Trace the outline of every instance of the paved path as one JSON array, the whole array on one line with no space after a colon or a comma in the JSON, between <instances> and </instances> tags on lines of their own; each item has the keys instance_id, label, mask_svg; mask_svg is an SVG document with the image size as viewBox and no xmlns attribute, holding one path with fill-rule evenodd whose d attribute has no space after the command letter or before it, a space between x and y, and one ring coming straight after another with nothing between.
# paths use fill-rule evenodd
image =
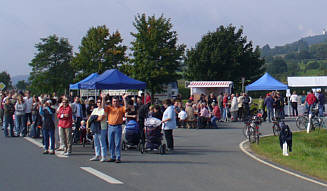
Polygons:
<instances>
[{"instance_id":1,"label":"paved path","mask_svg":"<svg viewBox=\"0 0 327 191\"><path fill-rule=\"evenodd\" d=\"M56 190L100 190L104 189L109 190L116 189L129 191L130 190L156 190L161 191L171 190L190 191L209 190L216 190L233 191L238 190L249 191L258 190L273 191L280 190L315 191L326 190L326 188L291 176L257 162L240 151L239 144L244 139L240 128L242 123L230 123L227 127L219 129L207 129L195 130L179 129L174 132L175 136L176 150L172 153L166 155L152 154L142 154L133 150L123 152L123 163L119 164L111 163L89 162L92 152L89 144L86 149L75 145L73 155L67 159L48 155L44 157L41 153L42 149L21 138L5 138L1 134L0 143L1 162L0 169L0 190L45 190L49 191ZM111 184L81 169L80 167L90 167L118 180L124 184ZM261 127L264 134L271 133L271 125L266 123ZM289 123L292 127L294 123Z\"/></svg>"}]
</instances>

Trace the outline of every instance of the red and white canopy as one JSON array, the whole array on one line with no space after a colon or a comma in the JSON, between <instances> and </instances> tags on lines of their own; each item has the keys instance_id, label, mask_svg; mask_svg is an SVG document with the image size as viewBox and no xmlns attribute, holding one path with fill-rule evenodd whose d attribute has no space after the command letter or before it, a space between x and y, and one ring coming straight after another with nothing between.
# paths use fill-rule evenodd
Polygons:
<instances>
[{"instance_id":1,"label":"red and white canopy","mask_svg":"<svg viewBox=\"0 0 327 191\"><path fill-rule=\"evenodd\" d=\"M192 81L188 86L189 88L206 87L223 87L227 88L234 83L231 81Z\"/></svg>"}]
</instances>

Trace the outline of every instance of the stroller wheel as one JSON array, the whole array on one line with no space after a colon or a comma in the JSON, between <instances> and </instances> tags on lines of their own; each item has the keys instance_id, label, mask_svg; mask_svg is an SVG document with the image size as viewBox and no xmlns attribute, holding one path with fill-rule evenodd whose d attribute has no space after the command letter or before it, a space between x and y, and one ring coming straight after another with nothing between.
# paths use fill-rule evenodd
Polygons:
<instances>
[{"instance_id":1,"label":"stroller wheel","mask_svg":"<svg viewBox=\"0 0 327 191\"><path fill-rule=\"evenodd\" d=\"M165 146L161 145L159 147L159 152L161 155L165 154L164 147Z\"/></svg>"},{"instance_id":2,"label":"stroller wheel","mask_svg":"<svg viewBox=\"0 0 327 191\"><path fill-rule=\"evenodd\" d=\"M144 153L145 149L145 147L143 143L138 144L140 145L139 150L141 153L142 155Z\"/></svg>"},{"instance_id":3,"label":"stroller wheel","mask_svg":"<svg viewBox=\"0 0 327 191\"><path fill-rule=\"evenodd\" d=\"M163 153L164 154L166 154L166 144L164 144L162 145Z\"/></svg>"},{"instance_id":4,"label":"stroller wheel","mask_svg":"<svg viewBox=\"0 0 327 191\"><path fill-rule=\"evenodd\" d=\"M122 150L127 150L127 147L125 142L123 140L122 145Z\"/></svg>"}]
</instances>

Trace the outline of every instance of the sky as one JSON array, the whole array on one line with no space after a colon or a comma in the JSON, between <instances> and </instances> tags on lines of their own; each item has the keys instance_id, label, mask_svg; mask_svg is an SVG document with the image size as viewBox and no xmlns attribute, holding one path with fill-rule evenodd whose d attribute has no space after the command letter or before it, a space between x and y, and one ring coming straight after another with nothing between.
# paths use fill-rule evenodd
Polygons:
<instances>
[{"instance_id":1,"label":"sky","mask_svg":"<svg viewBox=\"0 0 327 191\"><path fill-rule=\"evenodd\" d=\"M229 0L203 0L199 1L187 0L96 0L54 0L0 0L0 71L6 71L12 76L29 74L31 69L28 65L37 53L35 45L40 42L40 38L44 38L54 34L60 37L67 38L74 48L74 52L77 52L82 38L86 35L88 29L94 26L106 25L111 33L118 30L124 39L123 44L129 46L133 38L129 32L135 32L133 22L136 15L144 13L149 16L155 15L159 17L162 13L166 18L170 18L173 25L173 30L177 30L179 43L187 44L187 48L194 47L196 43L200 41L202 36L222 25L226 26L230 24L239 27L243 26L245 36L255 44L261 47L268 43L271 47L293 42L307 36L322 34L323 28L327 29L326 0L317 0L313 1L303 0Z\"/></svg>"}]
</instances>

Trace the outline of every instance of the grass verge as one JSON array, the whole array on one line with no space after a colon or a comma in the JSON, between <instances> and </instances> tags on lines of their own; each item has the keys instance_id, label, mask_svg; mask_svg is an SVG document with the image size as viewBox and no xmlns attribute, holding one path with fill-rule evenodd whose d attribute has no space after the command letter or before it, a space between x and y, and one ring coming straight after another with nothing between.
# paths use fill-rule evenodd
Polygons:
<instances>
[{"instance_id":1,"label":"grass verge","mask_svg":"<svg viewBox=\"0 0 327 191\"><path fill-rule=\"evenodd\" d=\"M267 159L303 173L323 180L327 181L327 130L323 129L325 130L320 130L319 135L317 130L308 134L305 132L299 132L293 133L293 152L289 153L288 157L283 156L281 148L279 144L279 137L275 136L265 137L260 139L260 144L251 144L250 148L257 154L262 156Z\"/></svg>"}]
</instances>

